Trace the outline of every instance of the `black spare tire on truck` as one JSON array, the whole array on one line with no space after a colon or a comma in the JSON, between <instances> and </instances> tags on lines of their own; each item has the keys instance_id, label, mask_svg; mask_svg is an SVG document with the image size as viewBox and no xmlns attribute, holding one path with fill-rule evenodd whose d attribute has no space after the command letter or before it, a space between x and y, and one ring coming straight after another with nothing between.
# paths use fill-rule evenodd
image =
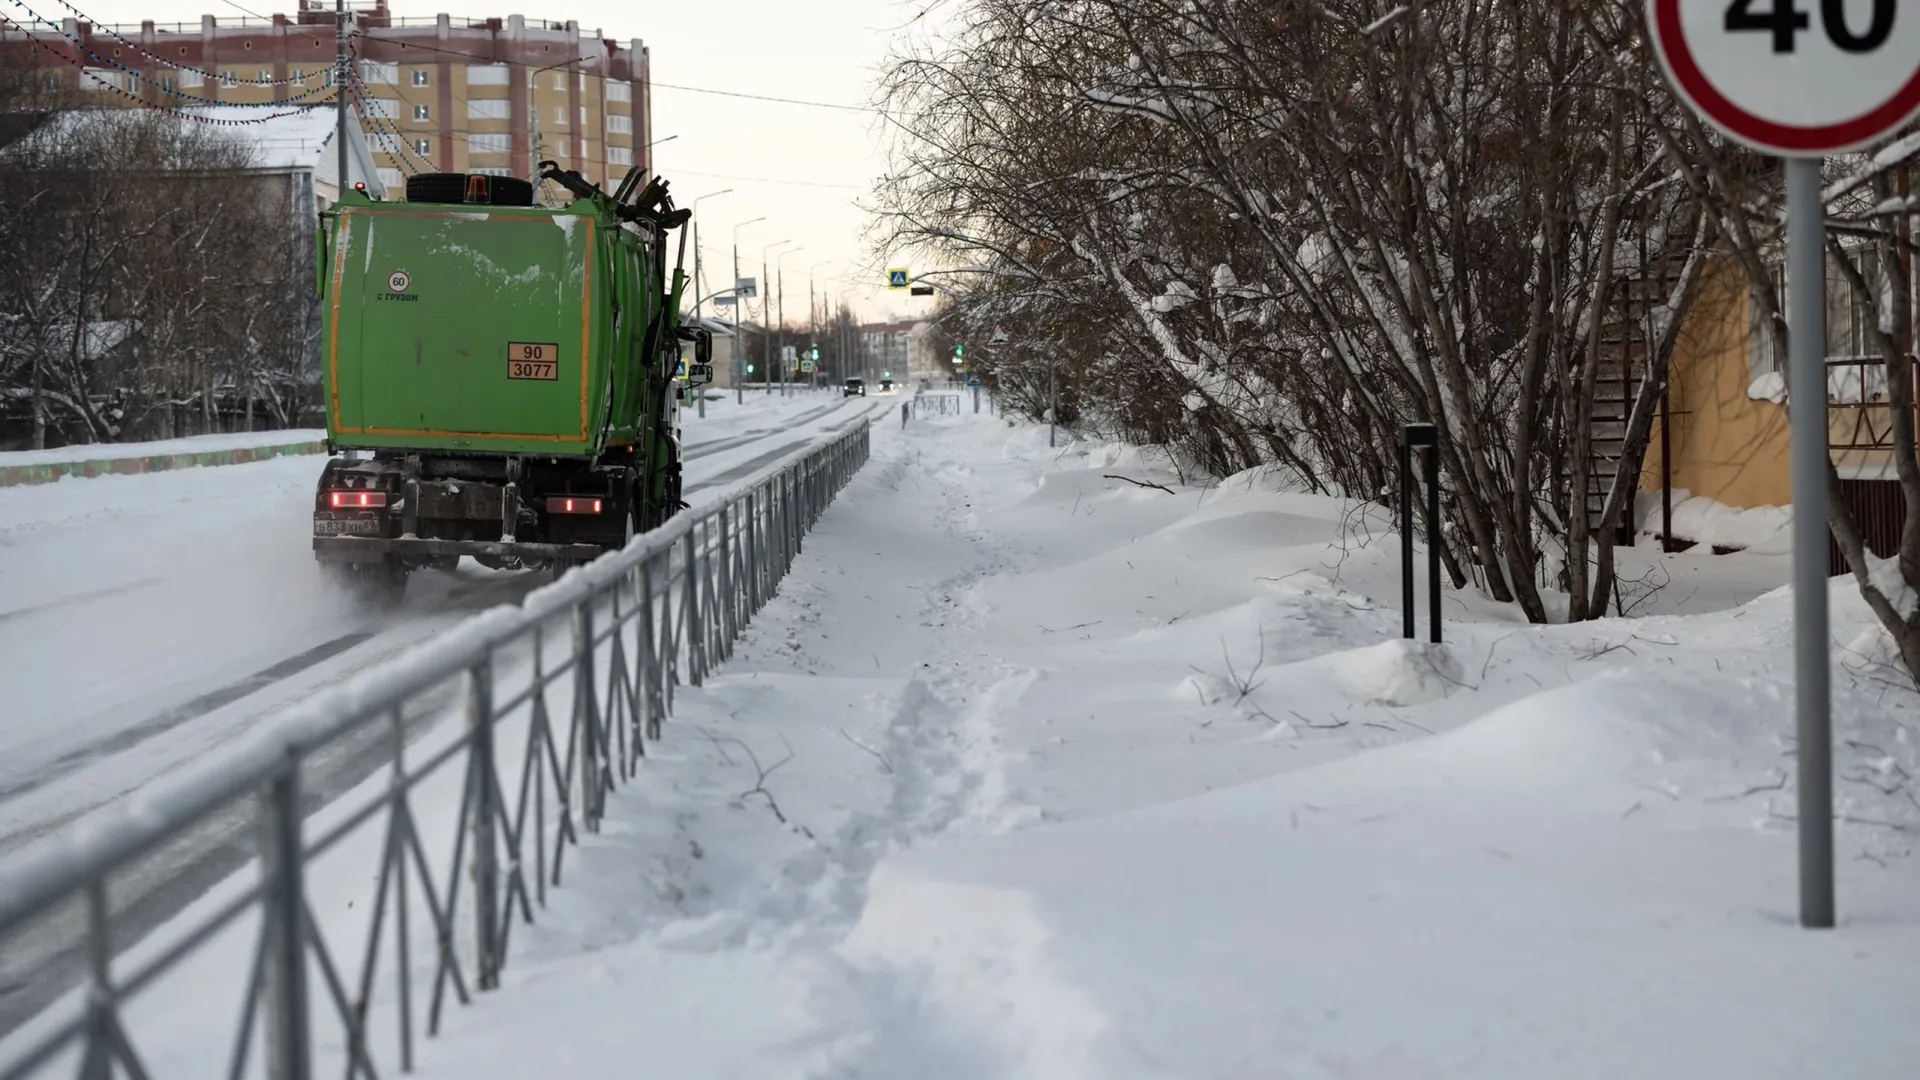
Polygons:
<instances>
[{"instance_id":1,"label":"black spare tire on truck","mask_svg":"<svg viewBox=\"0 0 1920 1080\"><path fill-rule=\"evenodd\" d=\"M534 186L528 181L517 177L472 173L425 173L408 177L406 184L406 197L408 202L429 203L466 203L471 178L485 181L486 199L476 201L481 205L510 206L534 206Z\"/></svg>"}]
</instances>

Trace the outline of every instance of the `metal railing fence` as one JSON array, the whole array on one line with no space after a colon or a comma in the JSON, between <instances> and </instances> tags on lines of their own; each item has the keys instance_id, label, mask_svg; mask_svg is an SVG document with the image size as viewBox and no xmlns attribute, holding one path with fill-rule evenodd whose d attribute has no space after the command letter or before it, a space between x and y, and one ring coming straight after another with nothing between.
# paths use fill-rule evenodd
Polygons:
<instances>
[{"instance_id":1,"label":"metal railing fence","mask_svg":"<svg viewBox=\"0 0 1920 1080\"><path fill-rule=\"evenodd\" d=\"M956 390L940 390L920 389L912 400L914 417L927 417L953 415L957 416L962 414L962 404L960 392Z\"/></svg>"},{"instance_id":2,"label":"metal railing fence","mask_svg":"<svg viewBox=\"0 0 1920 1080\"><path fill-rule=\"evenodd\" d=\"M417 1032L438 1033L446 1001L498 986L516 921L529 924L560 879L565 849L599 827L611 790L632 777L674 706L676 685L701 685L780 584L821 513L869 457L869 424L866 418L706 507L687 513L529 596L521 607L494 609L297 707L224 757L155 784L82 831L45 841L0 863L0 940L53 919L76 925L84 942L86 981L0 1042L0 1080L40 1074L65 1062L85 1079L162 1075L154 1061L191 1060L191 1074L307 1080L325 1063L351 1079L412 1070ZM257 835L256 875L232 874L143 941L116 948L116 875L221 814L249 817ZM304 784L346 752L386 759L347 793L316 808ZM208 989L238 990L235 1021L212 1035L205 1028ZM392 1038L374 1038L374 1020L390 1012ZM175 978L191 988L178 998L155 992Z\"/></svg>"}]
</instances>

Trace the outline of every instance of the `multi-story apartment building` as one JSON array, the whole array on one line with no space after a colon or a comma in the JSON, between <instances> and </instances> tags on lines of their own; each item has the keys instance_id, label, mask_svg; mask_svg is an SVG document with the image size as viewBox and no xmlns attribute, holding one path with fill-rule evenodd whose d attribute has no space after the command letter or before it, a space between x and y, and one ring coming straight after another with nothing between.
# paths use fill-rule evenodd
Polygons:
<instances>
[{"instance_id":1,"label":"multi-story apartment building","mask_svg":"<svg viewBox=\"0 0 1920 1080\"><path fill-rule=\"evenodd\" d=\"M877 324L866 324L859 327L861 357L867 370L865 377L872 382L886 376L904 384L916 377L925 377L925 373L910 371L910 336L919 320L904 320Z\"/></svg>"},{"instance_id":2,"label":"multi-story apartment building","mask_svg":"<svg viewBox=\"0 0 1920 1080\"><path fill-rule=\"evenodd\" d=\"M571 22L533 21L524 18L393 17L382 0L350 7L350 53L356 65L366 138L392 196L402 197L406 172L463 171L532 177L539 159L552 158L611 189L633 164L651 169L648 50L638 38L623 45ZM131 105L130 97L155 105L253 104L330 105L335 99L336 15L325 0L301 0L295 14L257 18L204 15L197 24L143 22L135 26L103 26L67 18L60 34L45 26L0 34L7 56L43 66L50 89L61 85L102 105Z\"/></svg>"}]
</instances>

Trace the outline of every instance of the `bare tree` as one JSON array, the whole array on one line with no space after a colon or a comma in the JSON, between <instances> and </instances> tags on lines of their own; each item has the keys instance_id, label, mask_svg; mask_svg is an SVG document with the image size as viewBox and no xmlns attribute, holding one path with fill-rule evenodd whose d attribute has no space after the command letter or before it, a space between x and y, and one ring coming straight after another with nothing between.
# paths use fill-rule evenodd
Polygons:
<instances>
[{"instance_id":1,"label":"bare tree","mask_svg":"<svg viewBox=\"0 0 1920 1080\"><path fill-rule=\"evenodd\" d=\"M146 110L54 108L38 115L36 128L0 149L0 251L0 306L7 328L0 388L24 393L32 407L31 445L45 446L50 426L71 442L221 429L223 409L251 411L253 401L266 400L269 414L284 424L299 413L310 323L311 269L292 265L293 218L280 190L247 174L251 149L226 133Z\"/></svg>"},{"instance_id":2,"label":"bare tree","mask_svg":"<svg viewBox=\"0 0 1920 1080\"><path fill-rule=\"evenodd\" d=\"M1565 590L1572 619L1602 615L1613 590L1611 544L1630 511L1679 320L1697 285L1711 231L1665 145L1643 133L1672 121L1673 101L1637 90L1581 29L1578 10L1486 0L1434 4L1085 0L1036 6L1012 0L973 0L941 46L903 49L884 87L899 133L877 241L951 265L972 326L1006 325L1021 343L989 361L1009 403L1034 409L1055 374L1088 423L1168 447L1209 473L1280 462L1311 488L1375 499L1394 483L1397 431L1410 420L1434 423L1440 431L1448 527L1437 539L1457 584L1472 580L1540 622L1552 617L1543 588Z\"/></svg>"}]
</instances>

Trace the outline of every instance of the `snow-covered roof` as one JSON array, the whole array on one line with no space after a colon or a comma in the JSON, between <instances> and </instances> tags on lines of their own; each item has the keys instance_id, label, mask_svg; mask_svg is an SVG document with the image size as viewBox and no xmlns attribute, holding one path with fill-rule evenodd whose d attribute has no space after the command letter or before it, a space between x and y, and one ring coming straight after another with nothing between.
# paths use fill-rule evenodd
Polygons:
<instances>
[{"instance_id":1,"label":"snow-covered roof","mask_svg":"<svg viewBox=\"0 0 1920 1080\"><path fill-rule=\"evenodd\" d=\"M733 336L735 329L735 324L731 321L708 316L694 316L683 313L679 323L682 327L705 329L716 335Z\"/></svg>"},{"instance_id":2,"label":"snow-covered roof","mask_svg":"<svg viewBox=\"0 0 1920 1080\"><path fill-rule=\"evenodd\" d=\"M317 184L338 189L337 153L332 149L338 114L327 104L279 113L237 105L194 106L177 109L174 121L184 127L203 121L217 122L212 129L252 149L254 169L312 169ZM142 122L152 117L149 111L112 107L97 107L56 112L15 146L55 149L89 125ZM386 196L357 116L349 113L349 181L364 181L376 198Z\"/></svg>"}]
</instances>

